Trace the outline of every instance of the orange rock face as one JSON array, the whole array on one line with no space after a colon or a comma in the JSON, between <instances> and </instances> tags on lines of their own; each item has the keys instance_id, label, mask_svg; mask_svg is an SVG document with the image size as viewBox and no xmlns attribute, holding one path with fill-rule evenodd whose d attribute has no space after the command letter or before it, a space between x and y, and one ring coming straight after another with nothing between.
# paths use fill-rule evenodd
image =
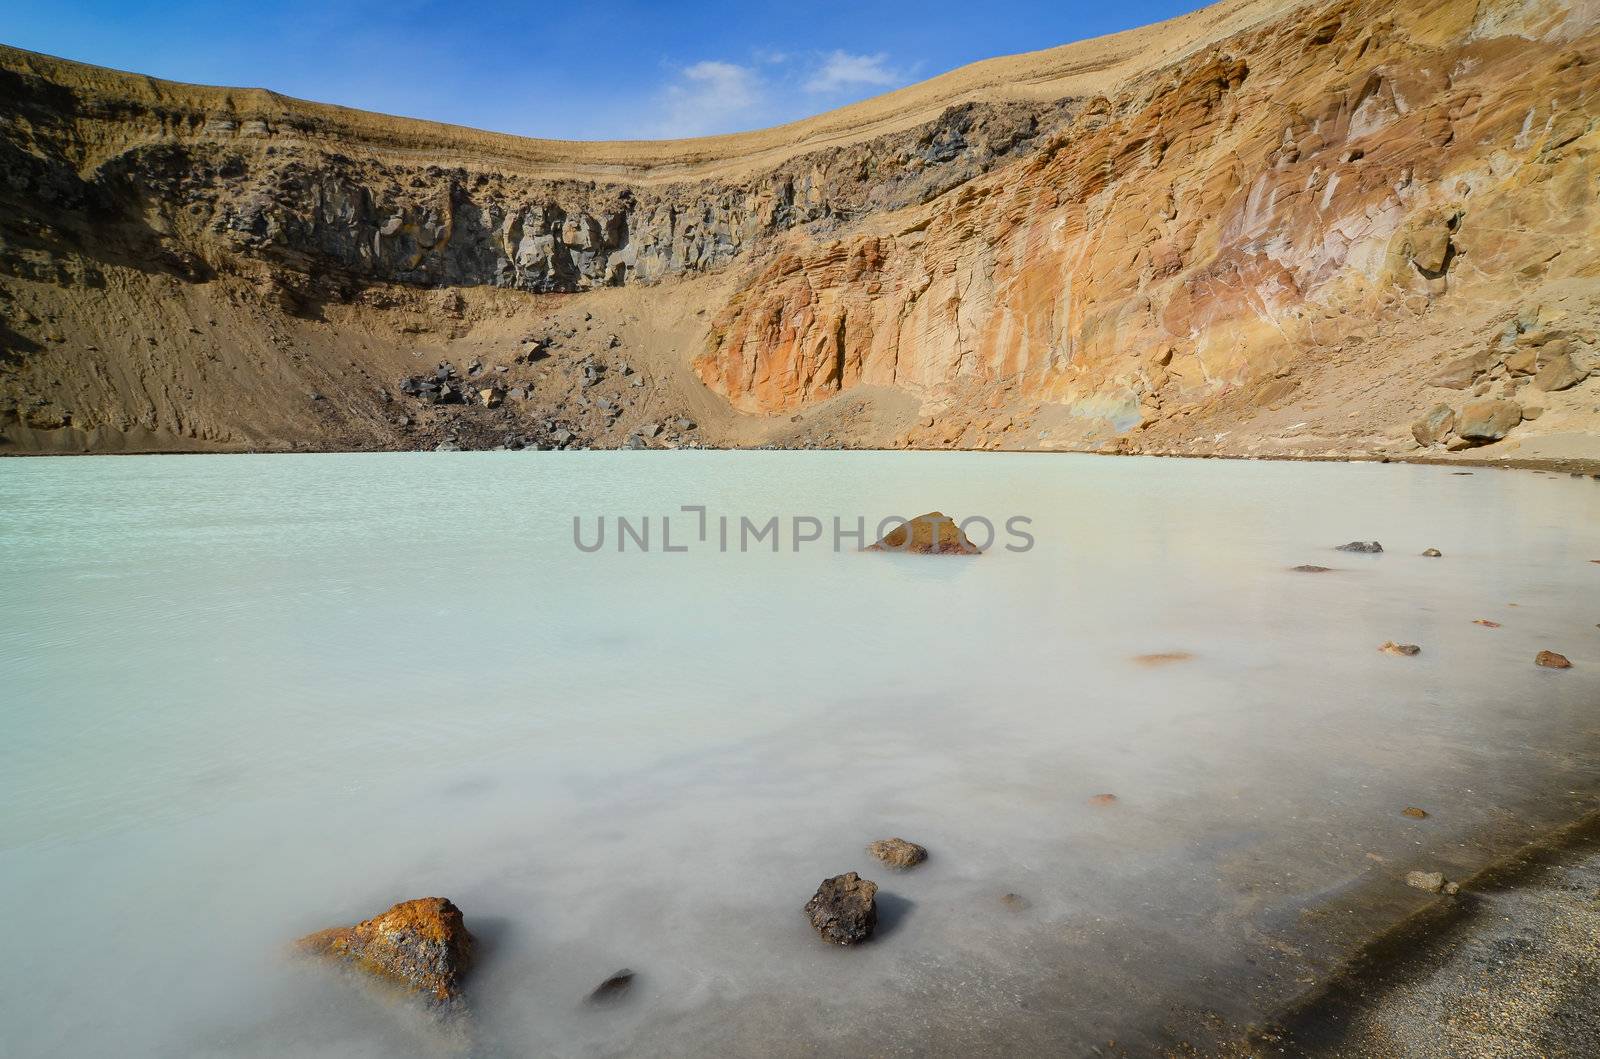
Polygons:
<instances>
[{"instance_id":1,"label":"orange rock face","mask_svg":"<svg viewBox=\"0 0 1600 1059\"><path fill-rule=\"evenodd\" d=\"M332 928L309 935L297 941L297 947L310 954L332 957L349 963L369 973L399 983L441 1002L458 998L461 979L471 961L473 938L465 928L461 911L448 899L432 897L398 903L383 914L350 927Z\"/></svg>"},{"instance_id":2,"label":"orange rock face","mask_svg":"<svg viewBox=\"0 0 1600 1059\"><path fill-rule=\"evenodd\" d=\"M1556 4L1342 1L1301 9L1123 86L1114 97L1077 99L1070 127L1043 149L922 206L883 215L859 234L825 242L794 232L746 278L714 321L696 369L702 381L746 412L784 412L859 385L888 385L971 410L973 391L999 386L1010 397L1065 405L1072 416L1123 432L1181 418L1235 393L1262 407L1290 399L1301 384L1287 372L1317 368L1370 341L1432 336L1436 309L1451 306L1453 322L1482 332L1451 355L1477 354L1540 286L1594 274L1600 210L1592 190L1600 173L1600 56L1594 14ZM1415 390L1440 366L1430 362L1415 368Z\"/></svg>"}]
</instances>

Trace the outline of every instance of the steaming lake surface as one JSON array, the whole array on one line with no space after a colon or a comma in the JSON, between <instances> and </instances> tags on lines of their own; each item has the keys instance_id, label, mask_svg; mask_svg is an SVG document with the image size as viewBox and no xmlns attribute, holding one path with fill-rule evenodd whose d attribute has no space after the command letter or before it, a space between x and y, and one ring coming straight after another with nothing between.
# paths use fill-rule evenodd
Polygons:
<instances>
[{"instance_id":1,"label":"steaming lake surface","mask_svg":"<svg viewBox=\"0 0 1600 1059\"><path fill-rule=\"evenodd\" d=\"M652 452L68 458L0 461L0 897L8 911L0 984L0 1053L17 1056L283 1056L1085 1052L1114 1038L1130 1054L1246 1024L1322 981L1354 947L1434 899L1403 884L1407 869L1439 869L1454 879L1594 807L1600 760L1600 482L1561 475L1412 466L1113 459L1056 455ZM441 1025L339 970L286 955L293 938L426 895L450 896L481 943L465 1021ZM997 547L975 559L834 552L830 522L937 510L996 522ZM824 945L800 912L821 879L853 869L881 884L879 936L854 950ZM928 846L925 865L896 874L862 848L892 835ZM737 551L737 517L783 516L781 550ZM614 516L651 517L651 551L616 552ZM621 1004L589 1008L585 994L623 966L639 973ZM1006 551L1005 519L1030 516L1031 551ZM824 541L792 548L795 515L824 520ZM590 541L603 514L607 547L591 555L573 547L574 515ZM1382 556L1331 550L1355 538L1382 541ZM716 516L734 517L733 551L717 550ZM1573 660L1565 673L1533 666L1546 647ZM1379 653L1386 639L1422 645L1416 658ZM680 505L707 506L709 542Z\"/></svg>"}]
</instances>

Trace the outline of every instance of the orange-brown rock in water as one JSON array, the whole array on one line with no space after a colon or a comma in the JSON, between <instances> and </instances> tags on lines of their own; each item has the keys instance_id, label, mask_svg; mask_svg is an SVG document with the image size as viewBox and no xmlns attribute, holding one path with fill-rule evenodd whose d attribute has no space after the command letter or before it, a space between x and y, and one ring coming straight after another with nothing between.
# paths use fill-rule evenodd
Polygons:
<instances>
[{"instance_id":1,"label":"orange-brown rock in water","mask_svg":"<svg viewBox=\"0 0 1600 1059\"><path fill-rule=\"evenodd\" d=\"M1548 650L1541 650L1536 656L1535 661L1538 666L1556 669L1566 669L1571 668L1572 664L1564 655Z\"/></svg>"},{"instance_id":2,"label":"orange-brown rock in water","mask_svg":"<svg viewBox=\"0 0 1600 1059\"><path fill-rule=\"evenodd\" d=\"M307 953L335 958L376 976L401 984L438 1001L452 1001L460 995L461 979L469 967L473 950L473 938L465 927L460 910L448 899L432 897L401 902L382 914L349 927L331 928L307 936L297 941L297 947Z\"/></svg>"},{"instance_id":3,"label":"orange-brown rock in water","mask_svg":"<svg viewBox=\"0 0 1600 1059\"><path fill-rule=\"evenodd\" d=\"M878 541L867 547L868 551L906 552L919 554L977 555L982 551L968 539L953 519L936 511L917 516L889 531Z\"/></svg>"}]
</instances>

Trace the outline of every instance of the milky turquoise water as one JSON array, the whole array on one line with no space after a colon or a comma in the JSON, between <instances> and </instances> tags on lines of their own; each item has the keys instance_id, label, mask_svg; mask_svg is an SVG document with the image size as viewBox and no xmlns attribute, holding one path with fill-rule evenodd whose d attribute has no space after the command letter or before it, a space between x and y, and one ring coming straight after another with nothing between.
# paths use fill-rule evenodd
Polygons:
<instances>
[{"instance_id":1,"label":"milky turquoise water","mask_svg":"<svg viewBox=\"0 0 1600 1059\"><path fill-rule=\"evenodd\" d=\"M1114 1037L1135 1051L1255 1016L1319 980L1350 947L1427 899L1397 882L1413 866L1464 876L1487 858L1593 806L1600 775L1600 481L1489 470L983 454L647 452L66 458L0 461L0 899L8 910L0 983L0 1053L12 1055L781 1054L1083 1050ZM284 954L293 937L435 893L455 899L482 943L467 1026L441 1031L382 996ZM830 523L936 509L994 520L1002 546L975 560L834 553ZM821 944L798 911L821 878L856 869L882 886L883 927L872 944L848 951ZM624 515L655 524L650 552L575 549L571 520ZM718 551L717 515L783 518L781 550ZM891 834L925 844L931 860L905 875L875 865L861 847ZM639 973L625 1004L591 1011L583 995L624 965ZM792 517L822 519L825 541L792 549ZM1003 522L1029 516L1032 550L1006 552ZM1329 550L1355 537L1384 542L1376 558ZM713 521L705 545L681 505L705 505ZM1563 674L1532 666L1545 647L1573 659ZM1423 645L1415 659L1378 653L1388 639ZM661 551L661 515L690 551ZM1134 657L1188 651L1191 659L1151 668ZM1299 562L1337 568L1320 576L1287 572Z\"/></svg>"}]
</instances>

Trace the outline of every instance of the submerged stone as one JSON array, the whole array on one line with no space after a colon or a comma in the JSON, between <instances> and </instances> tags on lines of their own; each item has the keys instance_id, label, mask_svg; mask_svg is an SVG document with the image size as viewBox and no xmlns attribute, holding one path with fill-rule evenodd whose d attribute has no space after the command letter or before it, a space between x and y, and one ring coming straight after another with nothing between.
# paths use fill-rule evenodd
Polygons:
<instances>
[{"instance_id":1,"label":"submerged stone","mask_svg":"<svg viewBox=\"0 0 1600 1059\"><path fill-rule=\"evenodd\" d=\"M370 974L396 982L440 1002L455 1000L460 994L460 982L470 963L474 940L466 929L460 910L446 898L430 897L398 903L384 913L350 927L331 928L303 937L296 944L300 950L313 955L332 957Z\"/></svg>"},{"instance_id":2,"label":"submerged stone","mask_svg":"<svg viewBox=\"0 0 1600 1059\"><path fill-rule=\"evenodd\" d=\"M951 518L938 511L933 511L916 517L890 531L865 550L876 551L907 552L917 554L977 555L982 552L966 536Z\"/></svg>"},{"instance_id":3,"label":"submerged stone","mask_svg":"<svg viewBox=\"0 0 1600 1059\"><path fill-rule=\"evenodd\" d=\"M1353 541L1346 544L1337 546L1336 550L1357 553L1380 553L1384 550L1380 542L1374 541L1367 542Z\"/></svg>"},{"instance_id":4,"label":"submerged stone","mask_svg":"<svg viewBox=\"0 0 1600 1059\"><path fill-rule=\"evenodd\" d=\"M868 852L878 859L891 867L898 869L907 869L923 862L927 857L927 850L918 844L897 837L872 842L867 848Z\"/></svg>"},{"instance_id":5,"label":"submerged stone","mask_svg":"<svg viewBox=\"0 0 1600 1059\"><path fill-rule=\"evenodd\" d=\"M823 881L814 895L803 909L814 928L823 939L833 944L845 946L857 944L868 939L876 928L877 914L875 899L877 884L860 878L856 872L849 872Z\"/></svg>"},{"instance_id":6,"label":"submerged stone","mask_svg":"<svg viewBox=\"0 0 1600 1059\"><path fill-rule=\"evenodd\" d=\"M636 973L628 968L623 968L610 976L593 990L587 998L588 1003L597 1005L615 1003L623 999L630 988Z\"/></svg>"},{"instance_id":7,"label":"submerged stone","mask_svg":"<svg viewBox=\"0 0 1600 1059\"><path fill-rule=\"evenodd\" d=\"M1420 646L1413 644L1403 644L1392 641L1387 641L1378 648L1385 653L1402 656L1414 656L1420 653Z\"/></svg>"}]
</instances>

